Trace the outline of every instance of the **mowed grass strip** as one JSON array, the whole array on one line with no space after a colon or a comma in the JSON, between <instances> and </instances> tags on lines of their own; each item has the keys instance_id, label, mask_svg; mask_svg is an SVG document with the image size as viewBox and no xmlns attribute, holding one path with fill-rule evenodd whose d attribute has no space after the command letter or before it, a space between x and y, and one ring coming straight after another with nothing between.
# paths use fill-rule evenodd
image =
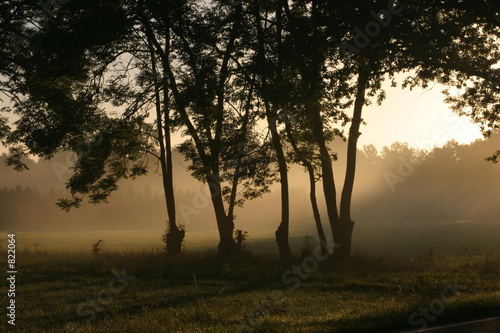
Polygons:
<instances>
[{"instance_id":1,"label":"mowed grass strip","mask_svg":"<svg viewBox=\"0 0 500 333\"><path fill-rule=\"evenodd\" d=\"M177 258L169 258L159 251L127 251L103 252L96 256L83 252L64 253L37 251L19 252L19 268L16 297L17 316L15 330L3 320L1 327L2 332L64 332L65 326L67 332L242 332L251 330L255 332L378 332L386 330L409 328L409 316L439 297L448 284L455 283L467 288L455 296L433 323L500 314L500 260L493 256L426 258L422 259L386 258L356 255L348 265L336 268L327 262L321 263L316 271L300 279L300 283L283 283L282 274L291 267L278 263L275 259L250 255L224 263L209 253L187 253ZM117 278L112 271L135 277L123 285L112 281ZM300 259L294 265L301 265Z\"/></svg>"}]
</instances>

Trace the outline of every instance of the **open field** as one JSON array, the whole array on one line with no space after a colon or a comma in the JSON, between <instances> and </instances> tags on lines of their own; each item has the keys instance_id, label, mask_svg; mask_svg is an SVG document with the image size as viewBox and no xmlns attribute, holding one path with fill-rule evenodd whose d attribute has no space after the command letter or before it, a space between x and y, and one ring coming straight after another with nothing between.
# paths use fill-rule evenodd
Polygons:
<instances>
[{"instance_id":1,"label":"open field","mask_svg":"<svg viewBox=\"0 0 500 333\"><path fill-rule=\"evenodd\" d=\"M254 257L227 263L220 262L212 256L192 255L177 259L168 259L158 252L110 252L94 257L87 253L58 254L26 252L20 252L17 298L17 332L62 332L65 326L68 332L232 332L251 328L256 332L373 332L401 328L421 327L425 317L418 315L411 321L411 315L421 307L429 308L445 294L448 301L435 317L435 323L442 323L450 320L495 315L500 312L500 296L499 261L496 257L486 262L477 259L443 260L386 260L376 257L357 257L346 267L334 268L325 263L315 272L290 283L282 282L282 274L291 267L278 266L274 260ZM123 277L123 284L112 282L117 275ZM3 319L1 331L7 331L7 324Z\"/></svg>"},{"instance_id":2,"label":"open field","mask_svg":"<svg viewBox=\"0 0 500 333\"><path fill-rule=\"evenodd\" d=\"M0 328L2 332L243 332L375 332L417 329L425 325L442 324L460 319L473 319L500 314L500 247L493 236L487 239L480 233L474 235L469 229L447 228L448 238L432 247L434 236L417 242L422 235L416 231L384 236L366 233L358 238L369 251L358 248L352 262L342 267L334 267L327 261L298 258L302 237L294 234L292 243L297 259L293 266L279 264L275 257L268 254L275 246L271 238L249 238L250 252L227 263L212 256L217 242L212 243L202 233L191 236L184 257L168 258L162 253L160 238L151 231L59 233L18 233L16 306L17 310L15 331L3 318ZM91 255L91 246L98 238L103 239L103 250L96 256ZM208 245L212 250L200 251ZM398 246L401 250L399 254L394 251Z\"/></svg>"},{"instance_id":3,"label":"open field","mask_svg":"<svg viewBox=\"0 0 500 333\"><path fill-rule=\"evenodd\" d=\"M400 257L419 257L427 255L432 248L436 254L467 255L483 255L500 249L500 221L495 223L467 223L459 221L439 223L378 228L367 226L355 227L353 238L353 251L359 253L379 256ZM15 233L18 241L18 249L35 250L54 252L81 251L90 251L92 244L99 239L103 240L101 246L104 251L127 251L160 250L164 245L161 240L162 229L155 230L69 231L52 232L42 231L20 231ZM271 256L277 256L277 248L274 237L274 229L265 230L259 229L248 229L249 234L248 243L251 251L262 255ZM195 231L187 230L183 248L189 252L196 251L215 250L218 243L218 232L214 229L210 231ZM291 231L290 236L290 245L293 251L298 254L305 235L317 236L314 229L300 231ZM5 243L8 231L0 232L0 243Z\"/></svg>"}]
</instances>

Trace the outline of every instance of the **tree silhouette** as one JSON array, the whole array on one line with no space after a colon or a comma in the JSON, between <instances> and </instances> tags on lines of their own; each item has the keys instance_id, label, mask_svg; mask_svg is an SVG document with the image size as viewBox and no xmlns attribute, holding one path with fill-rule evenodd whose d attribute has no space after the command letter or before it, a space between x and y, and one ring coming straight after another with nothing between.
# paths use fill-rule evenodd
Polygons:
<instances>
[{"instance_id":1,"label":"tree silhouette","mask_svg":"<svg viewBox=\"0 0 500 333\"><path fill-rule=\"evenodd\" d=\"M387 80L397 86L396 74L404 74L404 88L426 87L434 81L447 87L446 98L456 113L466 115L481 125L486 137L497 131L499 118L498 69L499 50L498 3L492 0L439 1L397 2L356 0L344 3L321 0L297 1L215 1L208 3L181 0L157 1L93 1L70 2L48 15L35 3L14 1L2 5L5 13L0 24L11 35L30 33L15 49L1 48L1 91L12 99L12 108L20 118L11 131L5 119L0 117L0 139L11 147L8 163L20 170L27 166L21 160L29 153L48 159L61 150L75 151L78 157L68 185L73 198L60 201L59 206L67 209L79 206L86 196L91 203L105 202L121 180L146 174L147 157L159 157L170 230L170 254L179 253L184 233L178 226L173 188L171 132L178 129L188 138L178 148L190 162L189 170L196 179L208 184L220 236L219 255L230 256L238 249L233 239L235 207L266 192L276 177L275 161L281 184L281 222L275 234L281 258L289 261L291 254L288 243L289 219L288 167L283 137L287 137L293 151L293 158L305 167L309 175L311 203L320 237L325 240L315 198L315 181L321 176L329 223L337 246L335 258L341 262L349 259L354 222L351 210L363 107L373 101L382 102L386 95L381 84ZM335 157L328 143L349 123L346 174L338 206L333 164ZM256 123L266 118L270 137L259 135ZM1 38L0 46L12 46L12 39ZM121 111L111 115L109 105ZM497 161L498 152L488 159Z\"/></svg>"}]
</instances>

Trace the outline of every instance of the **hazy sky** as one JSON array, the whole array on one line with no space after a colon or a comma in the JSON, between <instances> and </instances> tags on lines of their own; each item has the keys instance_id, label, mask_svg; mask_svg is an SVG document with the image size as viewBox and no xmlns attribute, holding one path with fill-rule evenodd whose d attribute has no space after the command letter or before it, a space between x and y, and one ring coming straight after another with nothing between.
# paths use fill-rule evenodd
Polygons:
<instances>
[{"instance_id":1,"label":"hazy sky","mask_svg":"<svg viewBox=\"0 0 500 333\"><path fill-rule=\"evenodd\" d=\"M443 101L444 96L441 92L443 87L437 85L427 90L417 88L412 91L398 87L385 87L387 94L387 98L381 106L374 105L366 107L363 112L363 118L368 125L360 127L362 134L359 140L359 148L365 145L372 144L379 149L384 146L388 146L397 141L402 142L407 142L416 148L431 148L435 145L440 146L453 138L460 143L468 143L482 137L478 126L471 123L468 118L455 115ZM0 145L0 153L7 151ZM175 143L182 142L178 138L174 138Z\"/></svg>"},{"instance_id":2,"label":"hazy sky","mask_svg":"<svg viewBox=\"0 0 500 333\"><path fill-rule=\"evenodd\" d=\"M359 141L359 146L372 144L379 148L390 145L396 141L407 142L416 148L430 148L435 145L440 146L453 138L460 143L468 143L482 137L478 126L471 123L467 117L459 117L450 110L448 104L444 103L443 87L437 85L427 90L421 89L408 90L399 87L391 88L386 88L387 98L380 106L374 105L364 108L363 117L367 124L361 127L361 135Z\"/></svg>"}]
</instances>

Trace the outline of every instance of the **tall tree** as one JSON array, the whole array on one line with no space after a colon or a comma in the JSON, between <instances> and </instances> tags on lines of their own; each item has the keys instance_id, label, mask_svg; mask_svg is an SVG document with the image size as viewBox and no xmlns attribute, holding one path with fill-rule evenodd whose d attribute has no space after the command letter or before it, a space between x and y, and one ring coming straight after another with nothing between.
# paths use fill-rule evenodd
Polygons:
<instances>
[{"instance_id":1,"label":"tall tree","mask_svg":"<svg viewBox=\"0 0 500 333\"><path fill-rule=\"evenodd\" d=\"M337 205L337 197L332 164L332 156L327 143L330 138L327 134L329 127L329 114L324 112L324 100L326 88L323 77L327 60L328 43L324 32L320 27L324 23L324 18L321 13L321 4L317 1L311 1L307 3L292 2L292 3L285 2L284 7L288 23L289 39L293 52L295 65L302 98L301 103L304 114L311 131L319 153L323 191L326 203L329 223L333 233L334 239L337 243L337 227L339 219Z\"/></svg>"},{"instance_id":2,"label":"tall tree","mask_svg":"<svg viewBox=\"0 0 500 333\"><path fill-rule=\"evenodd\" d=\"M271 13L275 15L275 25L271 29L268 24L264 24L261 15L268 16L268 11L262 11L259 1L253 3L254 16L257 34L256 35L257 41L256 64L259 80L260 95L263 101L267 121L271 135L272 144L276 155L278 166L280 180L281 200L281 222L275 234L281 260L286 262L291 260L291 251L288 241L290 216L289 199L288 168L284 151L282 146L281 137L278 128L278 112L283 106L283 97L284 93L280 86L283 80L282 51L282 1L279 0L274 3L274 11ZM274 49L273 55L269 55L265 48L271 44ZM276 61L272 63L266 59L270 57L275 57ZM271 43L269 43L267 36L271 32Z\"/></svg>"},{"instance_id":3,"label":"tall tree","mask_svg":"<svg viewBox=\"0 0 500 333\"><path fill-rule=\"evenodd\" d=\"M371 44L357 55L358 86L356 92L354 111L349 138L346 177L341 201L340 220L350 221L349 211L355 165L355 141L359 131L359 125L364 97L364 91L370 88L370 95L379 94L379 102L386 96L379 83L387 76L392 79L395 86L394 74L400 72L409 72L414 73L403 82L403 86L415 87L419 85L425 88L432 81L461 90L468 81L479 83L482 93L471 98L470 90L466 89L466 93L460 98L455 98L448 95L448 102L455 103L455 110L462 114L469 112L464 107L473 105L470 116L481 114L480 119L483 124L492 120L490 116L498 102L498 91L486 78L497 72L493 67L500 59L498 51L498 22L492 18L498 15L469 3L450 3L440 2L439 4L419 3L405 3L404 8L400 7L395 12L405 12L400 17L390 16L391 8L384 12L382 8L374 18L385 25L391 24L383 34L375 37ZM491 0L484 3L491 9L498 8ZM495 126L494 121L486 126L491 129ZM361 10L364 15L368 16L367 10ZM340 256L347 259L349 253ZM351 235L342 242L349 241ZM473 95L476 90L472 87ZM464 23L457 26L457 22Z\"/></svg>"},{"instance_id":4,"label":"tall tree","mask_svg":"<svg viewBox=\"0 0 500 333\"><path fill-rule=\"evenodd\" d=\"M381 82L388 77L395 86L394 74L401 72L417 73L403 82L404 86L413 87L419 85L426 87L429 82L434 81L447 85L454 81L457 88L464 84L466 78L477 76L482 77L479 81L483 83L486 75L497 74L492 66L498 61L498 48L494 45L498 35L496 14L482 8L472 12L472 3L449 3L441 2L437 5L409 3L403 7L400 3L372 2L355 1L341 6L335 3L311 0L306 3L287 2L285 6L290 34L304 95L304 114L308 117L320 155L323 187L330 223L337 248L335 257L341 262L349 258L353 226L350 210L356 163L356 146L363 105L369 102L367 97L377 96L378 103L384 99L385 93L381 87ZM346 176L341 197L340 210L337 210L336 192L330 153L328 149L325 130L336 113L340 118L344 109L352 105L354 109L349 136ZM470 97L467 103L477 105L483 122L493 119L495 101L491 101L492 89L491 84L481 91L486 98L479 102ZM336 96L340 96L354 104L331 103L337 109L332 113L328 113L323 101L326 97L335 102ZM345 41L352 37L363 44L359 49L349 48L352 54L345 54ZM484 1L491 10L498 7L491 1ZM466 22L466 25L456 25L457 21ZM363 32L359 27L373 30ZM433 47L429 53L429 40ZM333 84L325 84L329 79ZM461 44L461 52L457 47ZM398 15L404 10L404 15ZM479 90L473 89L474 94Z\"/></svg>"},{"instance_id":5,"label":"tall tree","mask_svg":"<svg viewBox=\"0 0 500 333\"><path fill-rule=\"evenodd\" d=\"M156 122L157 138L159 145L159 154L158 158L160 162L162 175L163 187L165 195L165 200L168 216L168 230L166 236L166 248L168 254L180 254L182 243L186 231L178 227L176 217L176 210L174 194L172 154L172 147L170 134L171 132L170 105L168 92L169 92L165 79L160 83L160 77L157 70L156 57L151 41L148 45L150 50L152 77L154 84L154 88L156 116ZM170 27L167 25L165 32L166 45L169 45L170 31ZM163 89L163 102L162 104L160 93ZM166 60L170 62L168 52L166 52Z\"/></svg>"},{"instance_id":6,"label":"tall tree","mask_svg":"<svg viewBox=\"0 0 500 333\"><path fill-rule=\"evenodd\" d=\"M244 30L245 18L243 14L243 3L226 3L222 1L205 6L187 6L185 12L171 15L172 29L172 37L169 44L162 47L162 40L155 37L155 24L162 23L161 19L153 21L147 18L155 14L145 15L141 22L146 28L146 32L162 62L166 81L171 92L178 117L190 138L178 148L191 162L190 169L198 180L208 184L218 227L220 239L218 253L223 256L229 256L235 253L237 246L233 239L235 206L242 204L245 199L252 199L266 192L273 177L268 165L267 145L256 135L254 128L256 113L253 103L254 97L254 90L246 73L238 70L237 62L245 57ZM168 48L175 59L175 64L166 58Z\"/></svg>"},{"instance_id":7,"label":"tall tree","mask_svg":"<svg viewBox=\"0 0 500 333\"><path fill-rule=\"evenodd\" d=\"M22 143L27 151L45 158L50 158L61 149L78 153L73 174L67 184L73 198L60 200L58 205L65 210L79 206L84 196L88 196L91 203L105 202L113 190L117 190L120 179L146 174L146 158L148 154L158 157L161 166L170 231L167 248L169 254L179 254L184 232L178 229L175 214L175 204L173 190L168 95L156 72L155 56L141 37L139 28L134 24L134 8L123 3L111 1L104 4L97 1L91 1L84 3L71 3L60 8L53 16L41 18L38 31L23 46L26 52L18 53L25 75L11 75L9 83L18 97L14 102L16 112L21 115L14 132L9 137L9 144ZM151 109L156 110L156 126L145 122ZM105 112L109 105L124 111L121 115Z\"/></svg>"},{"instance_id":8,"label":"tall tree","mask_svg":"<svg viewBox=\"0 0 500 333\"><path fill-rule=\"evenodd\" d=\"M293 153L289 153L290 158L293 162L301 164L305 168L308 175L309 185L309 197L313 215L321 247L322 254L327 254L327 238L323 226L320 214L316 191L316 183L319 178L318 164L314 162L317 158L315 151L315 145L313 147L311 138L307 138L308 131L304 129L298 130L300 121L291 122L288 109L283 112L283 116L285 124L285 130L287 138L293 150ZM300 142L300 147L298 142Z\"/></svg>"}]
</instances>

